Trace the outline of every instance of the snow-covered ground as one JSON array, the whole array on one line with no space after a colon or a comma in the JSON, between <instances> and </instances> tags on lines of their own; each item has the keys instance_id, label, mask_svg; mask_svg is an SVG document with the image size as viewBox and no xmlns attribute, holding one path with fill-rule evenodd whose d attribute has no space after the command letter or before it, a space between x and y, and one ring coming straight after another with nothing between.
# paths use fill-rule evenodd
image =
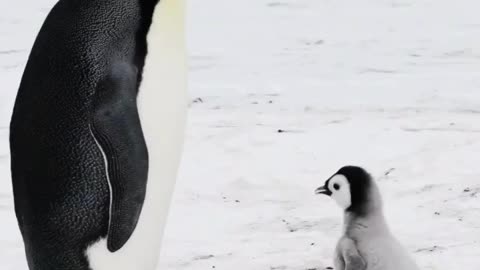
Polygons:
<instances>
[{"instance_id":1,"label":"snow-covered ground","mask_svg":"<svg viewBox=\"0 0 480 270\"><path fill-rule=\"evenodd\" d=\"M236 1L214 0L189 0L190 90L192 101L185 152L167 231L159 269L193 270L210 269L296 270L323 269L331 265L333 248L341 230L341 213L330 199L313 195L313 190L342 165L351 164L364 165L376 177L383 192L387 217L392 229L425 270L477 269L480 262L480 35L479 1L474 0L252 0ZM0 209L0 269L5 270L25 270L23 250L13 211L9 170L7 128L14 97L23 68L36 33L54 0L17 0L0 2Z\"/></svg>"}]
</instances>

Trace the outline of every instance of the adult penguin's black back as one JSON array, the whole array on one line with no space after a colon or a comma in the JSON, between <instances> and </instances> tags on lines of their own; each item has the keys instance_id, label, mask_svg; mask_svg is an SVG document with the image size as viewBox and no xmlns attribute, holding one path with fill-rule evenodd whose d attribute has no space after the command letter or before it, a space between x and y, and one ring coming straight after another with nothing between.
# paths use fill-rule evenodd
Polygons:
<instances>
[{"instance_id":1,"label":"adult penguin's black back","mask_svg":"<svg viewBox=\"0 0 480 270\"><path fill-rule=\"evenodd\" d=\"M24 72L15 104L10 130L11 164L16 214L24 242L29 267L33 270L119 270L128 269L151 270L155 268L169 203L177 171L183 138L186 106L183 25L184 0L74 0L60 0L49 14L37 37Z\"/></svg>"}]
</instances>

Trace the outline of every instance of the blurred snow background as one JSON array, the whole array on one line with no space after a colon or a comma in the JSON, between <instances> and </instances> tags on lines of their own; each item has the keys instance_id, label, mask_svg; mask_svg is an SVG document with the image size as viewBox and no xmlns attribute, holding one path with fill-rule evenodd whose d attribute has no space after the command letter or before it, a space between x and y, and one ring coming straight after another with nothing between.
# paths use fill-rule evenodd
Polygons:
<instances>
[{"instance_id":1,"label":"blurred snow background","mask_svg":"<svg viewBox=\"0 0 480 270\"><path fill-rule=\"evenodd\" d=\"M474 0L366 0L359 1L335 0L190 0L188 14L190 61L190 92L192 101L185 152L164 244L159 269L215 269L320 270L332 265L332 251L341 232L341 215L332 200L313 195L313 190L341 166L348 164L363 165L376 177L383 192L387 217L395 233L417 260L423 270L475 269L480 263L480 21L478 14L480 3ZM13 102L28 54L40 26L55 0L17 0L0 2L0 182L0 263L3 270L26 270L23 248L13 211L8 156L8 125Z\"/></svg>"}]
</instances>

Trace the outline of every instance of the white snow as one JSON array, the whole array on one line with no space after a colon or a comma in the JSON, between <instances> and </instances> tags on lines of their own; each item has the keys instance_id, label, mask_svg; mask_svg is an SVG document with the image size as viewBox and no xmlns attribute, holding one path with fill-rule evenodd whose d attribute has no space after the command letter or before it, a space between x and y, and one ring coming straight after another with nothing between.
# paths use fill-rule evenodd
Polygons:
<instances>
[{"instance_id":1,"label":"white snow","mask_svg":"<svg viewBox=\"0 0 480 270\"><path fill-rule=\"evenodd\" d=\"M190 270L211 269L295 270L322 269L331 265L334 245L341 232L341 213L331 199L313 195L314 190L341 166L350 164L366 166L377 179L384 196L386 214L393 230L415 258L422 269L444 270L459 269L476 269L480 262L480 152L480 22L478 15L480 4L475 0L368 0L358 1L336 0L190 0L188 14L190 61L190 96L203 101L191 104L186 146L161 258L160 269ZM9 171L7 129L13 101L29 50L42 21L55 0L17 0L0 2L0 103L0 267L5 270L26 270L23 247L14 216Z\"/></svg>"}]
</instances>

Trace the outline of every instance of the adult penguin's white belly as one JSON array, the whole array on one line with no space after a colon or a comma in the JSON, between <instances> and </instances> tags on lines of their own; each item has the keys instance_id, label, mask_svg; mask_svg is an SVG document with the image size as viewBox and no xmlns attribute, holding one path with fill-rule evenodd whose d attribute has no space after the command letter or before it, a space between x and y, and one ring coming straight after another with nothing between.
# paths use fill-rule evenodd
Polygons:
<instances>
[{"instance_id":1,"label":"adult penguin's white belly","mask_svg":"<svg viewBox=\"0 0 480 270\"><path fill-rule=\"evenodd\" d=\"M136 228L128 242L121 249L114 253L108 251L106 238L89 247L86 252L92 270L153 270L157 265L163 233L176 178L182 150L187 110L187 77L184 20L185 0L161 0L155 9L153 20L147 39L148 43L148 52L144 68L142 83L139 90L138 105L141 123L149 154L149 168L146 195L141 214Z\"/></svg>"}]
</instances>

